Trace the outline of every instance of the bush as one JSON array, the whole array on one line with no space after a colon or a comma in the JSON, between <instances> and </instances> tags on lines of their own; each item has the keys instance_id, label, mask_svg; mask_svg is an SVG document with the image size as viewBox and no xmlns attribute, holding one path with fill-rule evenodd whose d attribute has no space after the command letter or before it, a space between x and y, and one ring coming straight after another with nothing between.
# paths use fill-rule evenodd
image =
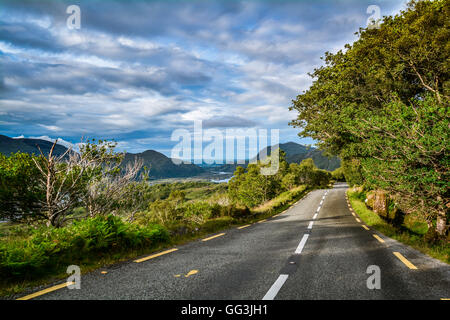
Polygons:
<instances>
[{"instance_id":1,"label":"bush","mask_svg":"<svg viewBox=\"0 0 450 320\"><path fill-rule=\"evenodd\" d=\"M182 209L183 213L184 212L183 216L184 220L186 220L195 224L200 224L204 223L207 219L211 218L213 209L212 205L206 202L190 202L192 203L187 203Z\"/></svg>"},{"instance_id":2,"label":"bush","mask_svg":"<svg viewBox=\"0 0 450 320\"><path fill-rule=\"evenodd\" d=\"M169 235L166 229L158 225L148 225L143 227L123 222L120 218L112 216L99 217L76 221L71 225L63 228L45 227L34 230L28 238L5 241L0 241L0 271L3 277L33 277L58 270L71 264L76 264L91 257L96 257L113 252L118 252L129 249L148 248L169 241Z\"/></svg>"},{"instance_id":3,"label":"bush","mask_svg":"<svg viewBox=\"0 0 450 320\"><path fill-rule=\"evenodd\" d=\"M344 172L344 169L341 167L340 167L331 172L332 175L332 179L338 182L345 182L346 180Z\"/></svg>"}]
</instances>

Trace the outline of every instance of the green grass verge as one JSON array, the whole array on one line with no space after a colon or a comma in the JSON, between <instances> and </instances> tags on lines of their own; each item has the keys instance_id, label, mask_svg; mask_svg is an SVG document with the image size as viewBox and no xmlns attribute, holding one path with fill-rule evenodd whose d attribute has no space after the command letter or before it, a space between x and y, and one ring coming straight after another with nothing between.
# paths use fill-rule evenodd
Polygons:
<instances>
[{"instance_id":1,"label":"green grass verge","mask_svg":"<svg viewBox=\"0 0 450 320\"><path fill-rule=\"evenodd\" d=\"M168 243L160 243L156 246L150 248L132 249L101 254L101 257L90 257L77 263L84 274L88 273L101 268L107 268L111 265L131 260L141 256L147 255L172 247L181 245L191 241L197 240L210 235L227 229L257 222L258 221L269 218L282 212L304 197L306 193L313 189L304 186L300 186L283 193L259 207L252 210L250 216L243 218L235 218L227 216L208 220L203 224L195 228L191 227L183 234L172 234ZM0 279L0 296L4 299L10 299L20 294L23 295L25 291L65 279L69 276L63 271L48 275L44 275L38 279L23 279L19 281L11 282L4 279ZM175 229L175 226L169 230ZM6 224L3 228L7 228Z\"/></svg>"},{"instance_id":2,"label":"green grass verge","mask_svg":"<svg viewBox=\"0 0 450 320\"><path fill-rule=\"evenodd\" d=\"M378 214L367 208L363 200L359 197L359 193L354 192L349 189L347 193L350 203L356 214L358 214L364 222L369 226L383 234L389 237L412 247L421 252L446 263L450 265L450 245L444 241L438 244L432 244L428 243L424 240L424 236L427 231L427 224L413 215L406 217L401 229L396 228L383 219Z\"/></svg>"}]
</instances>

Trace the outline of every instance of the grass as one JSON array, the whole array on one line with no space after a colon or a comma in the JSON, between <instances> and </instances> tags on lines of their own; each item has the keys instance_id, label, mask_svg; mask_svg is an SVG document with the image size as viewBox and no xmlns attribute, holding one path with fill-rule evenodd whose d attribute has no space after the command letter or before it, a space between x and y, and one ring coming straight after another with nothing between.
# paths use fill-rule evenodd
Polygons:
<instances>
[{"instance_id":1,"label":"grass","mask_svg":"<svg viewBox=\"0 0 450 320\"><path fill-rule=\"evenodd\" d=\"M359 193L348 190L347 192L349 200L353 209L367 225L387 236L398 241L410 246L419 251L448 264L450 264L450 245L444 241L438 244L431 244L425 241L424 237L428 230L428 226L426 222L422 221L417 215L411 214L406 216L401 228L397 228L390 224L373 211L367 208Z\"/></svg>"},{"instance_id":2,"label":"grass","mask_svg":"<svg viewBox=\"0 0 450 320\"><path fill-rule=\"evenodd\" d=\"M302 198L310 189L305 186L299 186L283 193L255 209L251 211L251 215L244 218L234 218L227 216L208 220L197 228L190 228L187 233L171 235L169 243L163 243L151 248L137 249L108 253L97 259L87 259L78 264L82 271L82 275L101 268L106 268L111 265L127 261L165 249L203 238L207 236L227 229L252 223L269 218L285 210ZM0 297L10 299L31 289L47 285L47 284L63 280L69 276L64 271L59 273L48 275L38 279L27 279L12 283L4 280L6 279L0 279ZM2 226L4 234L11 225L5 225ZM173 230L176 226L168 229Z\"/></svg>"}]
</instances>

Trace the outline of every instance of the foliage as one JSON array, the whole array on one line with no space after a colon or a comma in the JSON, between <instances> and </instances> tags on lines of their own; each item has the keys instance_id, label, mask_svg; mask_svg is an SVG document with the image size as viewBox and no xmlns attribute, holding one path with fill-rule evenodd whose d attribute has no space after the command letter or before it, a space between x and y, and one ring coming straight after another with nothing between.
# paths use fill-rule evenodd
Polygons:
<instances>
[{"instance_id":1,"label":"foliage","mask_svg":"<svg viewBox=\"0 0 450 320\"><path fill-rule=\"evenodd\" d=\"M14 221L36 219L40 214L43 205L41 205L45 198L45 192L39 183L40 173L32 160L41 161L38 157L32 156L25 153L18 152L8 157L0 153L0 219L6 219Z\"/></svg>"},{"instance_id":2,"label":"foliage","mask_svg":"<svg viewBox=\"0 0 450 320\"><path fill-rule=\"evenodd\" d=\"M252 208L257 206L277 196L281 193L292 189L300 185L307 185L313 187L326 187L329 183L332 175L327 171L318 169L311 158L303 160L300 164L295 163L287 164L284 152L279 152L279 169L275 175L262 175L261 170L266 164L258 162L257 164L251 164L246 168L238 167L233 177L229 182L228 193L230 198L239 204Z\"/></svg>"},{"instance_id":3,"label":"foliage","mask_svg":"<svg viewBox=\"0 0 450 320\"><path fill-rule=\"evenodd\" d=\"M367 208L364 202L365 197L364 192L354 192L349 190L348 193L349 200L353 209L364 222L365 224L389 237L404 243L424 253L450 264L450 247L447 239L429 239L430 233L426 232L434 229L429 229L425 220L419 214L411 214L407 216L400 227L397 227L389 223L379 215Z\"/></svg>"},{"instance_id":4,"label":"foliage","mask_svg":"<svg viewBox=\"0 0 450 320\"><path fill-rule=\"evenodd\" d=\"M343 167L340 167L331 172L332 178L334 180L339 182L343 182L346 181L345 175Z\"/></svg>"},{"instance_id":5,"label":"foliage","mask_svg":"<svg viewBox=\"0 0 450 320\"><path fill-rule=\"evenodd\" d=\"M120 218L112 216L105 216L75 221L70 225L62 228L44 227L31 231L30 237L13 240L4 239L0 240L0 271L3 277L19 277L30 276L34 277L60 269L87 259L92 256L104 255L111 252L146 247L153 247L170 239L167 230L158 225L149 225L141 227L123 222Z\"/></svg>"}]
</instances>

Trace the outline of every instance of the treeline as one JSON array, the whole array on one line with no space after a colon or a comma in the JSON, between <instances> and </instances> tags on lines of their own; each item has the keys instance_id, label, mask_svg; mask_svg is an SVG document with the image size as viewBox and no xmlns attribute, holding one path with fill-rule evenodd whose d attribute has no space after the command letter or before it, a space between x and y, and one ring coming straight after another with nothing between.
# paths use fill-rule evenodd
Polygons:
<instances>
[{"instance_id":1,"label":"treeline","mask_svg":"<svg viewBox=\"0 0 450 320\"><path fill-rule=\"evenodd\" d=\"M437 0L433 1L410 1L406 9L397 15L385 17L379 28L361 29L357 41L334 54L326 52L323 66L314 70L312 74L314 81L312 86L294 100L291 109L298 110L298 118L290 123L301 129L300 135L318 140L321 148L343 159L343 170L347 181L352 185L362 185L366 189L380 189L386 191L392 200L405 214L418 213L428 222L429 232L435 232L442 237L448 233L449 203L449 94L450 12L450 0Z\"/></svg>"},{"instance_id":2,"label":"treeline","mask_svg":"<svg viewBox=\"0 0 450 320\"><path fill-rule=\"evenodd\" d=\"M251 164L245 169L242 167L238 167L229 183L228 191L231 199L237 203L252 208L257 206L277 196L283 192L292 189L297 186L304 185L318 187L326 187L330 182L332 175L327 171L318 169L315 165L312 159L305 159L299 164L295 163L287 164L284 151L279 150L279 166L276 174L270 175L265 175L260 172L262 168L270 165L270 158L264 162L259 162L255 164Z\"/></svg>"}]
</instances>

